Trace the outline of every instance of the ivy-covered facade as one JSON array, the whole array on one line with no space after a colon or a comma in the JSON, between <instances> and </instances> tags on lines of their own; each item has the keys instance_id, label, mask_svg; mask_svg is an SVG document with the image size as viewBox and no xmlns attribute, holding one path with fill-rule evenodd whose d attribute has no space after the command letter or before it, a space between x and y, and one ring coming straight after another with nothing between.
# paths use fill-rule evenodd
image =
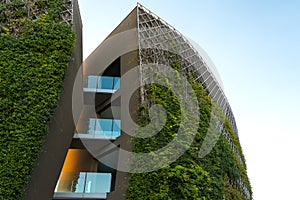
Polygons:
<instances>
[{"instance_id":1,"label":"ivy-covered facade","mask_svg":"<svg viewBox=\"0 0 300 200\"><path fill-rule=\"evenodd\" d=\"M246 199L252 199L251 187L246 170L246 162L239 142L237 126L230 106L220 84L220 80L212 65L208 65L207 59L201 56L202 51L173 27L146 8L139 5L137 11L140 71L142 85L146 85L153 73L164 73L162 65L170 66L179 74L186 78L196 93L198 105L198 111L200 118L197 132L192 143L184 154L170 165L159 170L146 173L136 173L131 175L126 195L128 199ZM155 104L163 105L167 113L167 121L165 126L157 135L146 139L137 137L133 139L133 151L142 153L154 151L166 145L176 138L178 130L182 125L182 117L189 114L182 111L178 99L185 99L187 91L181 91L181 97L176 96L172 90L152 84L143 88L142 93L144 103L137 120L140 125L145 126L151 121L148 110ZM159 77L167 85L175 76ZM145 164L142 159L133 157L133 168L136 162ZM148 71L142 68L149 65L158 68ZM161 162L159 157L157 163ZM176 149L172 153L176 153Z\"/></svg>"},{"instance_id":2,"label":"ivy-covered facade","mask_svg":"<svg viewBox=\"0 0 300 200\"><path fill-rule=\"evenodd\" d=\"M0 7L0 111L0 191L0 199L46 199L49 188L52 197L51 177L58 176L59 171L48 175L46 171L50 172L53 165L58 165L60 156L52 152L51 148L47 147L47 136L60 132L54 130L54 120L60 121L56 116L62 106L66 104L65 80L70 78L70 68L74 69L81 64L80 49L80 27L74 27L81 22L75 22L73 14L73 4L77 5L77 1L53 0L0 0ZM55 187L55 180L53 180L52 186ZM44 181L35 177L43 177ZM59 154L65 154L64 150ZM45 179L46 175L50 178ZM52 158L57 156L58 159Z\"/></svg>"}]
</instances>

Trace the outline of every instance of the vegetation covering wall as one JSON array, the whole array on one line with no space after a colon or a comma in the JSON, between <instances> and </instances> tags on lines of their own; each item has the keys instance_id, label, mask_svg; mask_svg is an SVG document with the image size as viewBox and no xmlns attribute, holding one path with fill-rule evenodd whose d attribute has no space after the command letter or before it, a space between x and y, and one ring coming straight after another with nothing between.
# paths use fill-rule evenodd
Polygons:
<instances>
[{"instance_id":1,"label":"vegetation covering wall","mask_svg":"<svg viewBox=\"0 0 300 200\"><path fill-rule=\"evenodd\" d=\"M207 132L212 115L211 110L213 106L216 106L201 84L189 76L189 82L195 91L198 99L199 105L200 118L198 131L191 146L180 158L169 166L156 171L145 173L136 173L131 175L126 195L128 200L145 200L149 199L154 200L159 200L163 199L174 200L182 199L213 200L227 199L234 200L252 199L251 187L247 176L245 161L239 141L230 124L221 111L217 111L219 115L223 115L225 120L224 129L228 133L229 141L222 133L216 144L210 153L203 158L199 158L199 151ZM167 121L163 129L155 136L148 138L141 138L135 137L133 140L133 152L150 152L161 148L170 142L175 137L181 122L181 116L180 107L177 97L167 88L154 84L146 86L147 101L154 101L158 104L163 105L167 113ZM140 116L137 123L142 126L147 125L150 121L146 106L140 106ZM179 70L181 62L175 60L172 64L174 69ZM144 164L142 160L135 160L133 157L133 167L138 161L141 166ZM169 78L165 78L166 84ZM249 193L247 198L246 189ZM235 147L235 152L233 149L233 144Z\"/></svg>"},{"instance_id":2,"label":"vegetation covering wall","mask_svg":"<svg viewBox=\"0 0 300 200\"><path fill-rule=\"evenodd\" d=\"M75 41L75 36L70 26L61 22L60 13L63 9L64 0L53 0L49 1L37 0L13 0L9 1L1 1L0 6L0 121L0 199L19 199L22 195L28 182L35 163L41 150L44 138L48 131L48 123L57 105L59 98L65 73L70 60L72 51Z\"/></svg>"}]
</instances>

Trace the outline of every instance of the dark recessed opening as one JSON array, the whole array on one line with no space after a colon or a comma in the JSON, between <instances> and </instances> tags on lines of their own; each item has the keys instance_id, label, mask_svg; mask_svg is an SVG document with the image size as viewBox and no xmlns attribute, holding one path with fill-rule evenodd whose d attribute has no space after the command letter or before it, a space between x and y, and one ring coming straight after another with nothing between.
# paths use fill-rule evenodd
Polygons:
<instances>
[{"instance_id":1,"label":"dark recessed opening","mask_svg":"<svg viewBox=\"0 0 300 200\"><path fill-rule=\"evenodd\" d=\"M120 57L119 57L109 65L105 70L102 75L103 76L119 77L120 77Z\"/></svg>"}]
</instances>

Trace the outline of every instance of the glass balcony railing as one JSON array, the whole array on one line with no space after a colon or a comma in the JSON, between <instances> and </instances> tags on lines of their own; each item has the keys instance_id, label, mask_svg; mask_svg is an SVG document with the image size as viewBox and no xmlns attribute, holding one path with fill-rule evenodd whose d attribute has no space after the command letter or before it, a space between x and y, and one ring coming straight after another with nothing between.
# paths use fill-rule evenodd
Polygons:
<instances>
[{"instance_id":1,"label":"glass balcony railing","mask_svg":"<svg viewBox=\"0 0 300 200\"><path fill-rule=\"evenodd\" d=\"M107 194L111 191L111 183L112 175L109 173L104 173L84 172L62 172L57 183L54 193L54 198L98 198L96 199L102 198L106 198Z\"/></svg>"},{"instance_id":2,"label":"glass balcony railing","mask_svg":"<svg viewBox=\"0 0 300 200\"><path fill-rule=\"evenodd\" d=\"M83 89L85 90L83 91L92 92L98 92L113 93L119 89L120 87L120 77L99 76L98 76L88 76L88 80L87 87Z\"/></svg>"},{"instance_id":3,"label":"glass balcony railing","mask_svg":"<svg viewBox=\"0 0 300 200\"><path fill-rule=\"evenodd\" d=\"M79 133L74 135L75 139L76 137L81 138L89 138L108 139L115 139L121 135L121 122L120 120L112 119L105 119L91 118L90 120L89 118L88 130L84 133Z\"/></svg>"}]
</instances>

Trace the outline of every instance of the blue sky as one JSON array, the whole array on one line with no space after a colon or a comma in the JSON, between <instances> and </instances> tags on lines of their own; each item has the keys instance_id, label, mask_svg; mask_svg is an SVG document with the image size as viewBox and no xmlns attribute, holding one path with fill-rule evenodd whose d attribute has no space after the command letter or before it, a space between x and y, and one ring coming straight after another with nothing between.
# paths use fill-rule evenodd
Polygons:
<instances>
[{"instance_id":1,"label":"blue sky","mask_svg":"<svg viewBox=\"0 0 300 200\"><path fill-rule=\"evenodd\" d=\"M165 0L161 1L155 0L142 0L141 3L176 28L182 33L196 42L207 52L217 68L224 84L225 91L235 115L239 131L240 141L247 160L248 172L252 186L255 200L278 199L294 199L298 198L300 175L300 144L300 132L298 126L300 122L300 17L300 1L292 0L285 1L273 0L254 0L250 1L232 0L225 1L221 0ZM83 43L84 57L87 57L136 5L136 1L128 0L79 0L83 24Z\"/></svg>"}]
</instances>

